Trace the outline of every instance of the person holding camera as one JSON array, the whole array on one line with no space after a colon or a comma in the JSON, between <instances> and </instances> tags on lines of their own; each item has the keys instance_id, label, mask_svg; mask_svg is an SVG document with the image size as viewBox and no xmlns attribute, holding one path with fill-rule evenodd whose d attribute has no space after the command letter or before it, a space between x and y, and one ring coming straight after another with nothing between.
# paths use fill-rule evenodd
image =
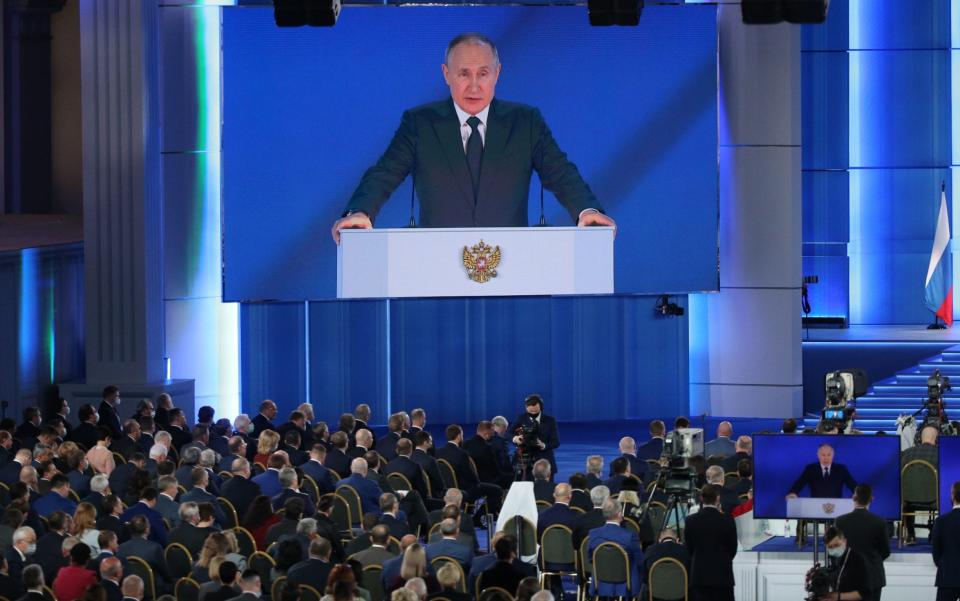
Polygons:
<instances>
[{"instance_id":1,"label":"person holding camera","mask_svg":"<svg viewBox=\"0 0 960 601\"><path fill-rule=\"evenodd\" d=\"M556 474L557 468L554 451L560 445L558 429L556 419L544 413L544 403L542 397L533 393L524 400L525 412L519 415L508 428L513 434L512 440L517 450L514 457L514 464L517 468L519 479L529 479L532 467L537 460L546 459L551 465L551 474ZM524 470L521 475L520 469Z\"/></svg>"},{"instance_id":2,"label":"person holding camera","mask_svg":"<svg viewBox=\"0 0 960 601\"><path fill-rule=\"evenodd\" d=\"M818 601L858 601L870 599L870 587L869 576L866 563L862 555L849 546L843 532L834 525L827 529L825 536L826 551L828 559L828 565L826 571L829 575L830 590L821 594Z\"/></svg>"}]
</instances>

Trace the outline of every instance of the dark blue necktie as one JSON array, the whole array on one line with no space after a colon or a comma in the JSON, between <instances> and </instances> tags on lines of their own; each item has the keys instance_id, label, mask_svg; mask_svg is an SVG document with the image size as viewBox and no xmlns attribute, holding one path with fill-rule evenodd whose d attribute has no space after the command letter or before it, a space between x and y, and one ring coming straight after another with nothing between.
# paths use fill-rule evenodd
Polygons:
<instances>
[{"instance_id":1,"label":"dark blue necktie","mask_svg":"<svg viewBox=\"0 0 960 601\"><path fill-rule=\"evenodd\" d=\"M466 157L471 176L475 202L478 192L478 187L483 147L483 142L478 127L481 122L477 116L472 116L467 119L466 123L471 127L471 133L467 141L466 148Z\"/></svg>"}]
</instances>

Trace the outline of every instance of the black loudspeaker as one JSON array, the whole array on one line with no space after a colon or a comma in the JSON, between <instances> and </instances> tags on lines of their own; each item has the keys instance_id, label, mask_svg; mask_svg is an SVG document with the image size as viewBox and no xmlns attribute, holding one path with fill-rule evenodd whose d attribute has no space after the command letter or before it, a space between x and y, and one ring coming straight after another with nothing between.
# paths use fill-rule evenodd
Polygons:
<instances>
[{"instance_id":1,"label":"black loudspeaker","mask_svg":"<svg viewBox=\"0 0 960 601\"><path fill-rule=\"evenodd\" d=\"M772 24L786 22L797 24L816 24L823 23L826 19L829 7L829 0L742 0L741 6L742 14L742 19L745 24Z\"/></svg>"},{"instance_id":2,"label":"black loudspeaker","mask_svg":"<svg viewBox=\"0 0 960 601\"><path fill-rule=\"evenodd\" d=\"M638 26L644 5L644 0L588 0L588 14L590 26L609 26L613 25L630 26Z\"/></svg>"},{"instance_id":3,"label":"black loudspeaker","mask_svg":"<svg viewBox=\"0 0 960 601\"><path fill-rule=\"evenodd\" d=\"M341 8L341 0L274 0L274 7L275 23L280 27L294 27L305 26L328 27L336 24Z\"/></svg>"}]
</instances>

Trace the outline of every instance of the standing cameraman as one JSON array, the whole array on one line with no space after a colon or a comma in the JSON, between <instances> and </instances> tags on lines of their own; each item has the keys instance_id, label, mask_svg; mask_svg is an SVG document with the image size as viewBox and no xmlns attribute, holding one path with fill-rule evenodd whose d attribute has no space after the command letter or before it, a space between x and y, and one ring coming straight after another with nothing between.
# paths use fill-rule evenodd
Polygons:
<instances>
[{"instance_id":1,"label":"standing cameraman","mask_svg":"<svg viewBox=\"0 0 960 601\"><path fill-rule=\"evenodd\" d=\"M837 526L832 526L827 529L825 536L826 551L831 572L831 592L822 595L819 601L860 601L869 599L869 578L866 565L862 556L848 545L843 533Z\"/></svg>"},{"instance_id":2,"label":"standing cameraman","mask_svg":"<svg viewBox=\"0 0 960 601\"><path fill-rule=\"evenodd\" d=\"M538 394L532 394L525 399L525 413L520 414L509 427L509 431L513 434L512 442L517 446L517 451L514 457L514 464L517 469L522 465L524 470L521 479L529 479L533 464L540 459L547 459L551 466L551 474L556 474L557 470L554 451L560 444L556 419L543 413L543 400Z\"/></svg>"}]
</instances>

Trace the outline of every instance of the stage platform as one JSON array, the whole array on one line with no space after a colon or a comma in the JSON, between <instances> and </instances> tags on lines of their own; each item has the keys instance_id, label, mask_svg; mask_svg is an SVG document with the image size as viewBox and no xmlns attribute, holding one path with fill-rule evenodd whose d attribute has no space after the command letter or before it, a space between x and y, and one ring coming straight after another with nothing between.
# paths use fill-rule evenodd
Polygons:
<instances>
[{"instance_id":1,"label":"stage platform","mask_svg":"<svg viewBox=\"0 0 960 601\"><path fill-rule=\"evenodd\" d=\"M927 330L925 325L855 325L841 329L819 328L803 329L803 342L866 342L889 343L938 343L951 344L960 343L960 329Z\"/></svg>"}]
</instances>

